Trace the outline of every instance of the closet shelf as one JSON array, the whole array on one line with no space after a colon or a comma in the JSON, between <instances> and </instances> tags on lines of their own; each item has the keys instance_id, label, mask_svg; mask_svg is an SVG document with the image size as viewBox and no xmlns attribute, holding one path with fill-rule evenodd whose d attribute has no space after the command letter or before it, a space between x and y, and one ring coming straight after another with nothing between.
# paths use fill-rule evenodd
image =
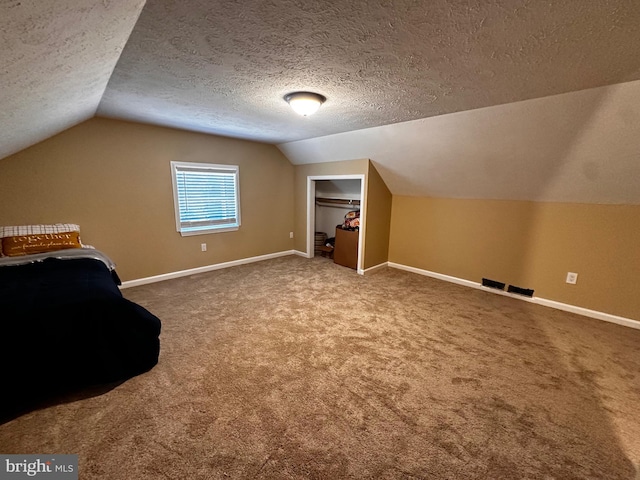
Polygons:
<instances>
[{"instance_id":1,"label":"closet shelf","mask_svg":"<svg viewBox=\"0 0 640 480\"><path fill-rule=\"evenodd\" d=\"M348 199L341 199L321 197L316 197L316 205L323 206L341 208L349 208L360 207L360 200Z\"/></svg>"}]
</instances>

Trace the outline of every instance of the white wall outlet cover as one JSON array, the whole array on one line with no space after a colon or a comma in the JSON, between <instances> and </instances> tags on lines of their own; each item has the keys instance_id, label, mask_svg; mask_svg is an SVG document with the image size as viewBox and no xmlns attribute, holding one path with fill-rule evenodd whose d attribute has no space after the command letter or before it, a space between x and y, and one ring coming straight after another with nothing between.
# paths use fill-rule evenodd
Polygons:
<instances>
[{"instance_id":1,"label":"white wall outlet cover","mask_svg":"<svg viewBox=\"0 0 640 480\"><path fill-rule=\"evenodd\" d=\"M207 252L207 245L206 243L202 243L201 246L201 251L205 252L206 250Z\"/></svg>"},{"instance_id":2,"label":"white wall outlet cover","mask_svg":"<svg viewBox=\"0 0 640 480\"><path fill-rule=\"evenodd\" d=\"M578 275L577 273L569 272L568 271L566 279L566 283L572 284L576 284Z\"/></svg>"}]
</instances>

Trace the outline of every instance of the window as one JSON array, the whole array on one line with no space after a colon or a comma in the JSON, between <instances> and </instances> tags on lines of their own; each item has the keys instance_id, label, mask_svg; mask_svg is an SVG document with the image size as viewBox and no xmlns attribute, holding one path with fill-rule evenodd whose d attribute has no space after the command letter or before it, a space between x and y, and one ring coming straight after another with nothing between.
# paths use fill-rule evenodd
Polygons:
<instances>
[{"instance_id":1,"label":"window","mask_svg":"<svg viewBox=\"0 0 640 480\"><path fill-rule=\"evenodd\" d=\"M197 163L171 162L177 230L183 236L236 230L240 227L239 166Z\"/></svg>"}]
</instances>

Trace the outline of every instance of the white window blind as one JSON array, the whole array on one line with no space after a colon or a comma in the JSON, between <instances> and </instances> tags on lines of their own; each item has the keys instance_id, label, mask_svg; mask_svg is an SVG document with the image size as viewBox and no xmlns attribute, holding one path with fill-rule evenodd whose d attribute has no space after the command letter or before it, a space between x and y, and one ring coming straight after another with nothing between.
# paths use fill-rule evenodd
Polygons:
<instances>
[{"instance_id":1,"label":"white window blind","mask_svg":"<svg viewBox=\"0 0 640 480\"><path fill-rule=\"evenodd\" d=\"M191 235L236 230L240 227L239 177L239 170L238 166L177 162L171 162L177 230L183 235Z\"/></svg>"}]
</instances>

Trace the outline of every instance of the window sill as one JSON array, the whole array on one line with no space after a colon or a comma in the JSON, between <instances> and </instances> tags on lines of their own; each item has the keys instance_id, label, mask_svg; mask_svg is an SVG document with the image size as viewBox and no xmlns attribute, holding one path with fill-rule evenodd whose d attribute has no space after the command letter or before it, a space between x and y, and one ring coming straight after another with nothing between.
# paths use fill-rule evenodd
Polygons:
<instances>
[{"instance_id":1,"label":"window sill","mask_svg":"<svg viewBox=\"0 0 640 480\"><path fill-rule=\"evenodd\" d=\"M233 226L233 227L200 229L194 230L180 231L181 236L190 236L206 234L211 234L227 232L235 231L239 230L239 226Z\"/></svg>"}]
</instances>

